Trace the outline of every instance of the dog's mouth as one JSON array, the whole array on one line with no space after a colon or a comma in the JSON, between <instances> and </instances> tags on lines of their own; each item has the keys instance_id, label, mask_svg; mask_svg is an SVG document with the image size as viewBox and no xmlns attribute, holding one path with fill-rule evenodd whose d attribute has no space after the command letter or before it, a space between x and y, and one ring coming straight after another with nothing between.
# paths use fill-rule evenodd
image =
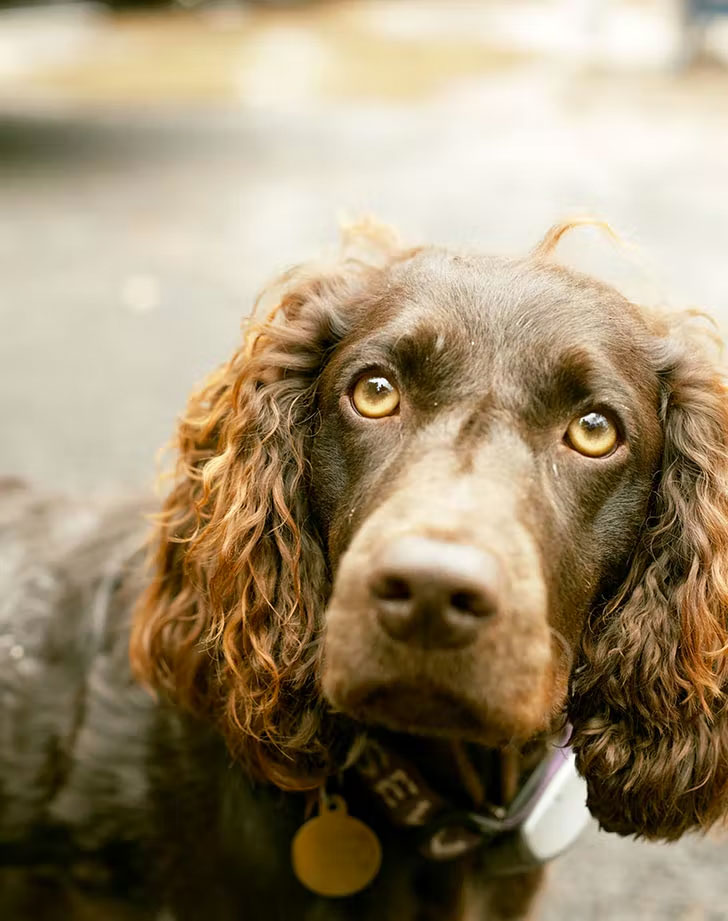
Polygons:
<instances>
[{"instance_id":1,"label":"dog's mouth","mask_svg":"<svg viewBox=\"0 0 728 921\"><path fill-rule=\"evenodd\" d=\"M479 740L487 733L482 715L466 702L443 690L417 687L401 683L370 686L338 703L340 708L361 722L411 734Z\"/></svg>"}]
</instances>

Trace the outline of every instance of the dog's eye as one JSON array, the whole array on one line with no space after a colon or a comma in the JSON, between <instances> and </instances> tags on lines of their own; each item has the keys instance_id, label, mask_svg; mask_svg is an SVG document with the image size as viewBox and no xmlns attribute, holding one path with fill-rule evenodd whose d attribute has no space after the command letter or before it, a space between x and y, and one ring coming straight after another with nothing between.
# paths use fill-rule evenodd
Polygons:
<instances>
[{"instance_id":1,"label":"dog's eye","mask_svg":"<svg viewBox=\"0 0 728 921\"><path fill-rule=\"evenodd\" d=\"M385 376L374 374L366 374L357 381L352 392L352 401L357 411L363 416L369 418L380 418L394 414L400 404L400 395L398 390Z\"/></svg>"},{"instance_id":2,"label":"dog's eye","mask_svg":"<svg viewBox=\"0 0 728 921\"><path fill-rule=\"evenodd\" d=\"M566 435L567 443L575 450L581 454L590 457L603 457L613 452L618 440L618 434L616 426L608 417L598 412L590 412L573 420L568 427Z\"/></svg>"}]
</instances>

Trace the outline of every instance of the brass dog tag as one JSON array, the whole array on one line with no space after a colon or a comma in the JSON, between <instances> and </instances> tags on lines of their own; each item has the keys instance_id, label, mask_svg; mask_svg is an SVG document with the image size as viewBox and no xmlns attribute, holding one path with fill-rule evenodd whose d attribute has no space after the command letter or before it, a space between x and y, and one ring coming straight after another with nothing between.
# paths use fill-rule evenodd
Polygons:
<instances>
[{"instance_id":1,"label":"brass dog tag","mask_svg":"<svg viewBox=\"0 0 728 921\"><path fill-rule=\"evenodd\" d=\"M304 886L316 894L331 897L343 897L356 894L370 884L378 873L381 863L381 845L376 835L365 823L348 814L345 800L340 795L320 799L319 814L305 823L297 832L292 843L292 863L295 875Z\"/></svg>"}]
</instances>

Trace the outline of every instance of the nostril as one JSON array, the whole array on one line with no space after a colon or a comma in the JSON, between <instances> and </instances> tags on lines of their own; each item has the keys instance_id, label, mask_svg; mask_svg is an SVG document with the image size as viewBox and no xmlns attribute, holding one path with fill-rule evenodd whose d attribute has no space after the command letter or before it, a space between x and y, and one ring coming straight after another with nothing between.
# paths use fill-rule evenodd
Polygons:
<instances>
[{"instance_id":1,"label":"nostril","mask_svg":"<svg viewBox=\"0 0 728 921\"><path fill-rule=\"evenodd\" d=\"M412 592L410 584L404 579L391 576L385 576L376 581L372 587L372 591L375 596L381 600L388 601L409 601L412 597Z\"/></svg>"},{"instance_id":2,"label":"nostril","mask_svg":"<svg viewBox=\"0 0 728 921\"><path fill-rule=\"evenodd\" d=\"M462 590L451 594L449 600L450 607L459 613L471 616L482 617L490 615L493 611L493 606L483 594L474 591Z\"/></svg>"},{"instance_id":3,"label":"nostril","mask_svg":"<svg viewBox=\"0 0 728 921\"><path fill-rule=\"evenodd\" d=\"M391 639L427 649L450 649L461 648L474 642L485 622L497 615L501 596L499 563L492 555L475 547L427 538L404 537L380 548L380 565L374 567L367 580L370 608L379 626Z\"/></svg>"}]
</instances>

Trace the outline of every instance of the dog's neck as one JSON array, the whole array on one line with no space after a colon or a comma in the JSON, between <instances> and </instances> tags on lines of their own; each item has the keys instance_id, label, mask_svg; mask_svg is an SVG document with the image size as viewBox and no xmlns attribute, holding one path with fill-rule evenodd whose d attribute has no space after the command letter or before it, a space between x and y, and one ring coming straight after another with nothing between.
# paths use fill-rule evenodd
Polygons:
<instances>
[{"instance_id":1,"label":"dog's neck","mask_svg":"<svg viewBox=\"0 0 728 921\"><path fill-rule=\"evenodd\" d=\"M414 835L415 846L424 857L439 861L463 856L518 829L540 798L556 765L553 759L554 748L545 739L520 748L490 749L453 741L435 740L382 732L368 739L352 770L368 798L392 826Z\"/></svg>"},{"instance_id":2,"label":"dog's neck","mask_svg":"<svg viewBox=\"0 0 728 921\"><path fill-rule=\"evenodd\" d=\"M492 748L462 741L410 735L401 733L381 733L374 737L387 751L393 752L423 778L427 785L455 807L463 809L493 808L497 810L507 809L526 780L545 758L553 740L545 735L518 745L513 743L501 748Z\"/></svg>"}]
</instances>

